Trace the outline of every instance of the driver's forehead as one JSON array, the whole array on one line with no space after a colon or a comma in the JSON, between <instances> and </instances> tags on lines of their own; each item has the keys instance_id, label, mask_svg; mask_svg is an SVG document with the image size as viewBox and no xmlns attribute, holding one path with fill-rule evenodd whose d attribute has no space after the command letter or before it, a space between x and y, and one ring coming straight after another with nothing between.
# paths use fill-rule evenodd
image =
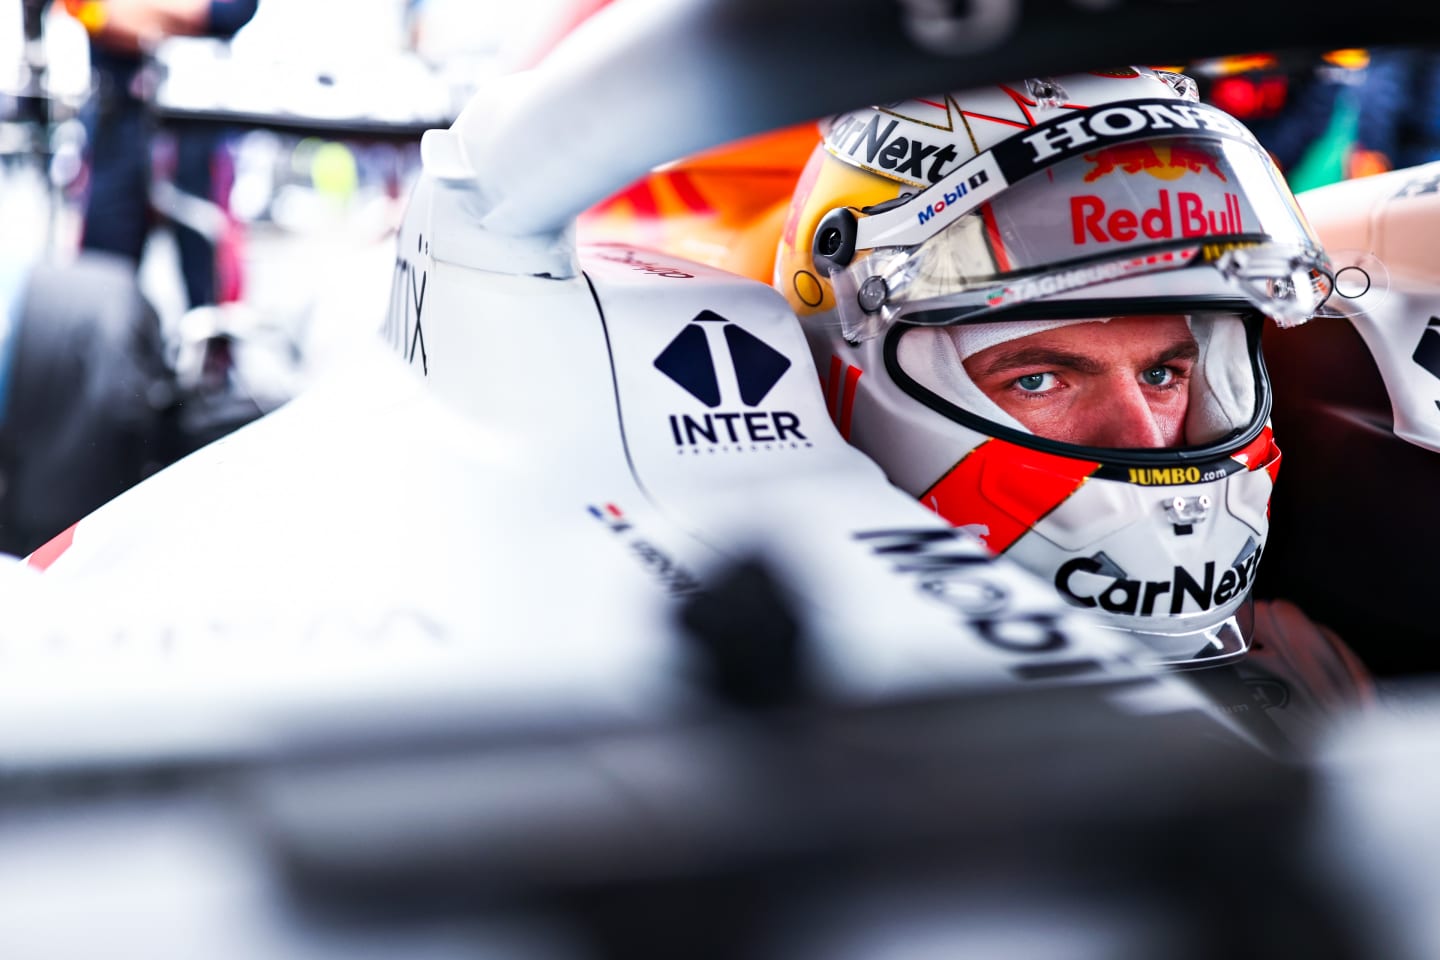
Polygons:
<instances>
[{"instance_id":1,"label":"driver's forehead","mask_svg":"<svg viewBox=\"0 0 1440 960\"><path fill-rule=\"evenodd\" d=\"M1162 354L1193 345L1195 340L1185 316L1176 314L1126 316L1068 324L1014 337L979 351L967 359L977 361L1015 359L1020 362L1040 351L1049 351L1099 360L1116 360L1133 359L1139 362L1147 362Z\"/></svg>"},{"instance_id":2,"label":"driver's forehead","mask_svg":"<svg viewBox=\"0 0 1440 960\"><path fill-rule=\"evenodd\" d=\"M1014 342L1034 342L1048 339L1080 345L1093 344L1107 346L1126 343L1141 344L1193 340L1189 325L1184 315L1174 314L1116 316L1102 322L1086 322L1053 328L1025 336Z\"/></svg>"}]
</instances>

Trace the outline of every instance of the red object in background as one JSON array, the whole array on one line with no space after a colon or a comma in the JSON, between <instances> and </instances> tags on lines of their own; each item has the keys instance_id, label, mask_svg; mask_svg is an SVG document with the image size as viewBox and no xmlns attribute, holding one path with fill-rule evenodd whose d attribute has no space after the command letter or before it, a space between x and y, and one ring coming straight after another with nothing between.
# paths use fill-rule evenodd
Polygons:
<instances>
[{"instance_id":1,"label":"red object in background","mask_svg":"<svg viewBox=\"0 0 1440 960\"><path fill-rule=\"evenodd\" d=\"M235 178L234 155L228 146L217 147L211 159L212 201L224 212L224 226L219 236L213 238L215 275L215 298L217 303L234 303L243 300L245 293L247 228L230 210L229 199Z\"/></svg>"},{"instance_id":2,"label":"red object in background","mask_svg":"<svg viewBox=\"0 0 1440 960\"><path fill-rule=\"evenodd\" d=\"M533 67L540 61L562 40L582 23L611 2L611 0L572 0L569 6L562 11L545 35L528 53L523 62L518 65L521 69Z\"/></svg>"},{"instance_id":3,"label":"red object in background","mask_svg":"<svg viewBox=\"0 0 1440 960\"><path fill-rule=\"evenodd\" d=\"M1213 105L1242 120L1272 117L1280 112L1285 105L1288 93L1288 79L1283 76L1233 76L1219 79L1215 81L1207 98Z\"/></svg>"},{"instance_id":4,"label":"red object in background","mask_svg":"<svg viewBox=\"0 0 1440 960\"><path fill-rule=\"evenodd\" d=\"M225 230L215 245L215 294L218 303L234 303L243 300L245 293L245 242L247 236L245 226L232 217L227 217Z\"/></svg>"}]
</instances>

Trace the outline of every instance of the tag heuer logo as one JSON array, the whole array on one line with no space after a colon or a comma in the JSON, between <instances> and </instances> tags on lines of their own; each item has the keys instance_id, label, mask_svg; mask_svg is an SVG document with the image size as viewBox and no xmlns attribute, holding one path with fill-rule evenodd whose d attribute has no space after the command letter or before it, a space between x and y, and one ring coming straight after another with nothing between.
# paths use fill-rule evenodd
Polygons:
<instances>
[{"instance_id":1,"label":"tag heuer logo","mask_svg":"<svg viewBox=\"0 0 1440 960\"><path fill-rule=\"evenodd\" d=\"M722 404L720 379L706 330L701 324L719 324L742 402L746 407L755 407L763 401L792 363L788 358L739 326L706 309L700 313L674 338L654 361L655 367L706 406L713 409Z\"/></svg>"}]
</instances>

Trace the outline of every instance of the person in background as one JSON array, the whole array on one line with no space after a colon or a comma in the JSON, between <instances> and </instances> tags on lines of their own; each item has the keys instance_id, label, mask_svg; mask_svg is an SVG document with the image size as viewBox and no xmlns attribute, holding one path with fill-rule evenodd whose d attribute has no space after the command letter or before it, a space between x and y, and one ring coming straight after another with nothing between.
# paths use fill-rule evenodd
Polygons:
<instances>
[{"instance_id":1,"label":"person in background","mask_svg":"<svg viewBox=\"0 0 1440 960\"><path fill-rule=\"evenodd\" d=\"M85 26L90 38L90 54L96 85L86 124L89 139L90 173L80 248L119 254L138 266L150 228L149 199L153 143L152 130L140 84L145 51L170 36L209 36L229 39L254 17L259 0L66 0L65 9ZM186 130L175 135L175 186L185 193L208 199L213 195L213 166L218 140L214 131ZM215 256L211 240L177 223L176 236L186 292L190 307L216 302Z\"/></svg>"}]
</instances>

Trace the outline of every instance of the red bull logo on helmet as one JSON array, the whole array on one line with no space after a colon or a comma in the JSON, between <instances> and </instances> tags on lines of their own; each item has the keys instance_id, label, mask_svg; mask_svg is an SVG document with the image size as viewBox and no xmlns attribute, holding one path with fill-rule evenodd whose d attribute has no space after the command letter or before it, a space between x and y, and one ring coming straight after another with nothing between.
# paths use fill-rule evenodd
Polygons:
<instances>
[{"instance_id":1,"label":"red bull logo on helmet","mask_svg":"<svg viewBox=\"0 0 1440 960\"><path fill-rule=\"evenodd\" d=\"M1113 209L1102 196L1088 194L1070 197L1072 240L1075 245L1098 244L1238 234L1244 232L1244 219L1238 195L1226 192L1217 197L1196 192L1159 189L1155 206L1137 210L1125 205Z\"/></svg>"},{"instance_id":2,"label":"red bull logo on helmet","mask_svg":"<svg viewBox=\"0 0 1440 960\"><path fill-rule=\"evenodd\" d=\"M1084 154L1084 159L1093 165L1083 178L1085 183L1092 183L1117 171L1127 174L1144 173L1161 180L1173 181L1189 173L1197 174L1208 171L1223 182L1229 182L1215 156L1203 149L1178 142L1171 143L1136 142L1120 144Z\"/></svg>"}]
</instances>

